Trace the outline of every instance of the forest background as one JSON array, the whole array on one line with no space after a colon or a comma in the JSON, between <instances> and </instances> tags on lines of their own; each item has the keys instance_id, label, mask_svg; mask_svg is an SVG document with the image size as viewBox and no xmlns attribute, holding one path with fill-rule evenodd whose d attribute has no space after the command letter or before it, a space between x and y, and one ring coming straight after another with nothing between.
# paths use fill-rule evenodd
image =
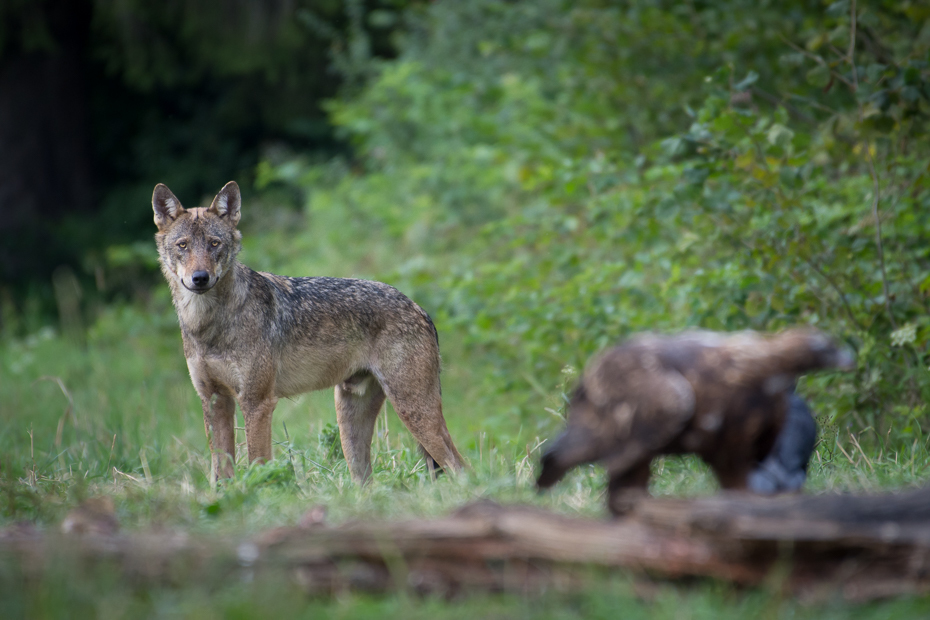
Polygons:
<instances>
[{"instance_id":1,"label":"forest background","mask_svg":"<svg viewBox=\"0 0 930 620\"><path fill-rule=\"evenodd\" d=\"M636 331L772 329L813 324L849 343L859 355L856 372L809 377L799 386L822 422L813 488L897 486L925 480L930 369L930 140L930 6L910 0L864 2L595 0L518 2L314 1L161 2L12 0L0 8L0 520L50 523L90 492L120 492L119 512L126 522L234 523L257 527L290 519L300 508L284 500L255 515L254 488L294 479L305 501L324 480L337 515L432 513L474 496L526 498L539 446L563 424L565 395L590 354ZM396 419L384 415L375 448L385 491L344 491L329 394L279 404L274 432L285 466L242 474L239 494L209 488L199 404L186 376L177 324L155 257L150 199L154 183L165 182L188 207L201 204L232 178L244 188L242 260L254 268L292 275L358 276L387 281L411 296L435 318L443 347L445 410L453 436L476 466L474 485L454 492L423 490L421 462ZM699 492L714 487L700 463L669 461L661 464L655 492ZM540 500L570 511L598 513L600 476L593 470L578 473L563 494ZM396 503L397 485L420 492L413 504ZM193 489L190 501L178 503L176 488Z\"/></svg>"}]
</instances>

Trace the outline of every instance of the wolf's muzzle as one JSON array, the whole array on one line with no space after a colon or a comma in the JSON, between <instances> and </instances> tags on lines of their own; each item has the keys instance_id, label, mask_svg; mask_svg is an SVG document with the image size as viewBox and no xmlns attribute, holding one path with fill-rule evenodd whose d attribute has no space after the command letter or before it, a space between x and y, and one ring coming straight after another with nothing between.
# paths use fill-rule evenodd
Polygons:
<instances>
[{"instance_id":1,"label":"wolf's muzzle","mask_svg":"<svg viewBox=\"0 0 930 620\"><path fill-rule=\"evenodd\" d=\"M202 294L211 288L210 276L208 272L203 270L199 270L194 272L191 277L191 286L187 287L190 290L195 293Z\"/></svg>"}]
</instances>

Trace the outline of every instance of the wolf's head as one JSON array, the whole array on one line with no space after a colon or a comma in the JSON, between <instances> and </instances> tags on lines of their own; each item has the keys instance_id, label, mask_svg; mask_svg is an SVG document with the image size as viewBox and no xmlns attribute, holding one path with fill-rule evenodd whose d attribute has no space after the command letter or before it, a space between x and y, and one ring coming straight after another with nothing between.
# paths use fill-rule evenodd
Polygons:
<instances>
[{"instance_id":1,"label":"wolf's head","mask_svg":"<svg viewBox=\"0 0 930 620\"><path fill-rule=\"evenodd\" d=\"M237 182L231 181L218 193L209 208L184 209L180 202L164 184L159 184L155 187L152 200L155 224L158 228L156 241L163 272L170 282L175 282L193 293L202 294L213 288L222 277L233 268L236 255L241 247L241 234L236 228L240 218L241 197Z\"/></svg>"}]
</instances>

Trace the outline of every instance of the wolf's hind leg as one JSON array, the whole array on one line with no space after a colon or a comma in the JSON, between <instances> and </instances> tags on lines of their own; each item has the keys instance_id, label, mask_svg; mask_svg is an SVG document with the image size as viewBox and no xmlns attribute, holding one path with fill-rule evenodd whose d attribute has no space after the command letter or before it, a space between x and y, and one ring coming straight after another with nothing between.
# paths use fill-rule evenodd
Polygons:
<instances>
[{"instance_id":1,"label":"wolf's hind leg","mask_svg":"<svg viewBox=\"0 0 930 620\"><path fill-rule=\"evenodd\" d=\"M235 454L235 401L232 395L227 393L219 393L212 397L201 397L204 415L205 430L210 440L212 466L211 471L211 479L214 483L220 478L230 478L234 476Z\"/></svg>"},{"instance_id":2,"label":"wolf's hind leg","mask_svg":"<svg viewBox=\"0 0 930 620\"><path fill-rule=\"evenodd\" d=\"M381 387L371 374L366 372L355 374L343 383L337 385L335 389L335 403L342 447L352 478L356 483L364 483L372 473L371 458L371 446L377 416L385 400L385 394Z\"/></svg>"},{"instance_id":3,"label":"wolf's hind leg","mask_svg":"<svg viewBox=\"0 0 930 620\"><path fill-rule=\"evenodd\" d=\"M403 379L392 379L385 376L384 388L398 416L425 451L445 472L459 472L464 466L464 461L455 446L448 431L442 411L438 372L433 377L418 376L411 379L409 374Z\"/></svg>"}]
</instances>

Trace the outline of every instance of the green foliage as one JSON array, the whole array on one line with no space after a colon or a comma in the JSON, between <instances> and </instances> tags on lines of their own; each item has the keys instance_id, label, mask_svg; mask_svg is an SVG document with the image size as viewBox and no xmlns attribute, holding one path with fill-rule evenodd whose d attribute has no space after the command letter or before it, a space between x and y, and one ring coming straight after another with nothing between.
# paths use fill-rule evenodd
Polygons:
<instances>
[{"instance_id":1,"label":"green foliage","mask_svg":"<svg viewBox=\"0 0 930 620\"><path fill-rule=\"evenodd\" d=\"M581 368L591 353L637 330L768 329L811 323L848 341L860 354L855 374L810 378L803 386L825 423L875 429L874 446L907 446L927 421L930 264L926 232L930 223L926 129L930 83L927 61L929 39L911 3L891 2L858 7L854 24L849 4L727 2L680 6L649 2L504 3L489 1L436 4L414 18L398 60L379 63L377 78L355 96L330 103L331 118L355 145L365 172L350 171L324 182L316 166L267 165L266 178L305 189L311 219L323 209L349 209L360 228L379 228L407 259L396 273L435 309L442 327L464 333L472 355L491 365L483 386L515 397L523 423L536 432L551 432L559 423L565 388L561 372Z\"/></svg>"},{"instance_id":2,"label":"green foliage","mask_svg":"<svg viewBox=\"0 0 930 620\"><path fill-rule=\"evenodd\" d=\"M344 455L341 446L341 440L338 426L328 422L319 433L319 442L321 447L326 452L327 461L331 461L334 457L344 459Z\"/></svg>"},{"instance_id":3,"label":"green foliage","mask_svg":"<svg viewBox=\"0 0 930 620\"><path fill-rule=\"evenodd\" d=\"M33 140L10 152L9 173L2 181L4 224L0 229L0 246L5 263L0 266L0 299L41 324L54 314L56 304L49 276L62 264L75 272L90 303L144 299L159 273L138 262L130 269L122 259L139 242L149 243L154 230L150 210L145 208L156 182L165 182L189 206L198 206L232 178L239 182L249 203L253 202L252 176L261 154L297 148L323 158L348 150L336 138L320 102L364 78L372 57L393 55L392 36L401 25L397 17L407 0L298 0L289 2L174 0L160 2L84 0L63 3L41 0L6 0L0 4L0 60L7 102L4 108ZM27 97L56 100L50 93L68 93L62 108L35 106L36 114L19 114L11 103ZM22 335L36 330L0 315L0 329ZM277 209L294 208L294 196L275 195ZM0 140L23 140L8 131Z\"/></svg>"},{"instance_id":4,"label":"green foliage","mask_svg":"<svg viewBox=\"0 0 930 620\"><path fill-rule=\"evenodd\" d=\"M398 59L366 62L365 41L339 51L352 67L352 88L326 108L356 156L320 163L319 155L272 150L255 172L263 196L245 201L243 261L254 267L283 273L373 277L390 282L418 301L435 318L442 343L444 412L454 439L473 469L432 483L414 441L387 406L375 431L372 483L360 488L351 482L340 448L330 392L279 402L274 416L275 461L247 468L241 451L235 479L211 487L199 402L187 376L167 287L136 287L133 301L88 312L66 269L55 276L62 307L61 330L46 328L2 299L5 332L0 347L0 525L26 519L50 528L82 498L102 493L112 496L126 531L162 525L238 535L298 521L309 507L325 505L331 521L437 515L475 499L528 503L574 514L603 515L603 472L596 466L577 468L551 494L537 495L530 486L539 452L563 423L566 399L589 355L635 331L692 328L769 330L799 323L817 325L858 349L855 373L806 378L801 386L823 423L808 482L812 491L867 490L925 484L930 455L927 444L930 259L927 119L930 82L925 8L908 2L858 3L854 29L850 3L755 2L667 3L648 0L514 3L483 0L434 3L405 13L368 14L373 23L405 25ZM0 615L50 617L80 609L91 615L296 615L314 613L411 617L452 613L444 602L353 597L309 602L294 590L242 586L121 588L114 576L56 574L28 587L0 561ZM865 608L806 608L768 592L739 593L708 583L693 590L662 587L652 604L643 604L625 585L593 574L585 595L468 599L463 616L608 617L621 607L633 615L753 616L920 615L922 600ZM706 466L694 458L664 458L654 462L653 494L707 494L717 487ZM154 248L149 243L111 247L99 260L106 278L128 286L153 268ZM207 66L213 52L229 51L229 72L265 76L248 44L232 50L221 36L198 41L189 23L183 39ZM190 82L157 46L142 46L152 88ZM139 151L203 180L192 163L156 143L175 140L167 132ZM159 13L153 36L161 36L178 4L155 8L128 3L129 14ZM146 196L121 204L141 218L150 219ZM296 198L306 204L301 214L280 207Z\"/></svg>"}]
</instances>

